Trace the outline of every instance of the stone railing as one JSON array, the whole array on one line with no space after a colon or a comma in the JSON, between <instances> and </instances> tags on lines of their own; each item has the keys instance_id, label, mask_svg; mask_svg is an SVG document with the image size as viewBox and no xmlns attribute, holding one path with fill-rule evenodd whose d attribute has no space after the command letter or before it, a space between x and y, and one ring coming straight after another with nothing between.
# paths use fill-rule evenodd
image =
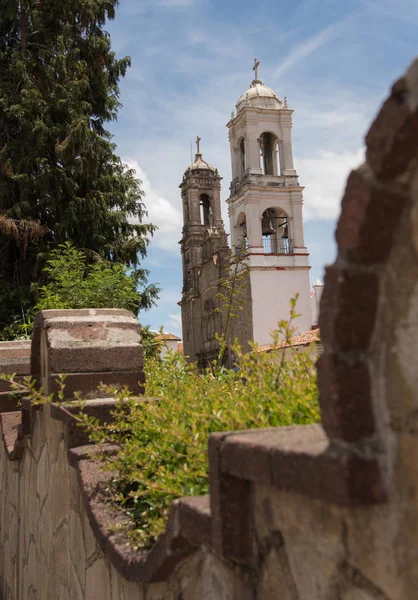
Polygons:
<instances>
[{"instance_id":1,"label":"stone railing","mask_svg":"<svg viewBox=\"0 0 418 600\"><path fill-rule=\"evenodd\" d=\"M220 600L413 600L418 586L416 563L418 504L418 390L415 362L418 336L418 61L395 86L367 135L367 163L349 176L337 229L338 259L327 271L319 321L324 349L318 367L322 425L293 427L212 435L209 442L210 496L174 501L165 532L150 551L133 551L116 525L122 517L106 503L106 477L94 460L95 450L71 416L72 403L34 407L24 399L20 410L0 414L4 445L0 449L1 502L0 507L0 589L5 599L50 598L181 600L213 599ZM97 382L128 384L140 395L144 383L139 327L129 312L110 311L48 311L38 315L32 344L31 373L46 390L54 392L56 373L66 372L70 392L80 390L87 399L86 410L103 420L109 420L113 399L94 397Z\"/></svg>"}]
</instances>

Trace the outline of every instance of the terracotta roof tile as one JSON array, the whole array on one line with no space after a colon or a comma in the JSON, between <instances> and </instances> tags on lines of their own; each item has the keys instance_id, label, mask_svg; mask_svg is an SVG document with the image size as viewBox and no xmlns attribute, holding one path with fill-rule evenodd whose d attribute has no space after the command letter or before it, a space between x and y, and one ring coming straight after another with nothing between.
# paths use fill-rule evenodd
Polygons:
<instances>
[{"instance_id":1,"label":"terracotta roof tile","mask_svg":"<svg viewBox=\"0 0 418 600\"><path fill-rule=\"evenodd\" d=\"M166 333L162 332L164 333L159 333L156 337L157 340L164 341L181 341L181 338L172 333Z\"/></svg>"},{"instance_id":2,"label":"terracotta roof tile","mask_svg":"<svg viewBox=\"0 0 418 600\"><path fill-rule=\"evenodd\" d=\"M302 345L308 345L314 342L320 341L320 332L318 328L314 330L310 330L303 333L297 335L291 338L290 343L283 341L276 345L273 344L260 346L257 348L257 352L268 352L272 350L288 347L292 347Z\"/></svg>"}]
</instances>

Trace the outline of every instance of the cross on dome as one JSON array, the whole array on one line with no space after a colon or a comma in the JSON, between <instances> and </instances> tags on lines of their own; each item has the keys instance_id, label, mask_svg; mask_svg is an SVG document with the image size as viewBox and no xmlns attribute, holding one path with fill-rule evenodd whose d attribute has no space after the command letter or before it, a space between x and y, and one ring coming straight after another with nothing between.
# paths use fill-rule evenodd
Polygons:
<instances>
[{"instance_id":1,"label":"cross on dome","mask_svg":"<svg viewBox=\"0 0 418 600\"><path fill-rule=\"evenodd\" d=\"M257 60L257 58L254 59L254 64L253 69L255 73L255 81L258 81L258 68L260 64L260 61Z\"/></svg>"},{"instance_id":2,"label":"cross on dome","mask_svg":"<svg viewBox=\"0 0 418 600\"><path fill-rule=\"evenodd\" d=\"M200 143L201 139L198 135L196 139L197 152L198 156L200 153Z\"/></svg>"}]
</instances>

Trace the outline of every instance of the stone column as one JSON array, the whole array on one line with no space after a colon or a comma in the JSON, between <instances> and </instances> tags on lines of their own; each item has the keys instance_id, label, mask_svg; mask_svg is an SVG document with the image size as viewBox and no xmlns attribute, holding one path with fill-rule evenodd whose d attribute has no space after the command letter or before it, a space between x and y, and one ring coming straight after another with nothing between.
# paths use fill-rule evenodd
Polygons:
<instances>
[{"instance_id":1,"label":"stone column","mask_svg":"<svg viewBox=\"0 0 418 600\"><path fill-rule=\"evenodd\" d=\"M189 188L188 194L189 204L189 216L191 224L200 224L200 203L199 196L200 198L199 190L195 188Z\"/></svg>"},{"instance_id":2,"label":"stone column","mask_svg":"<svg viewBox=\"0 0 418 600\"><path fill-rule=\"evenodd\" d=\"M282 139L280 143L281 171L282 175L296 175L296 171L294 170L292 146L291 132L292 122L291 117L292 111L288 110L289 111L283 111L281 115Z\"/></svg>"},{"instance_id":3,"label":"stone column","mask_svg":"<svg viewBox=\"0 0 418 600\"><path fill-rule=\"evenodd\" d=\"M292 220L291 235L293 239L293 243L296 248L304 247L303 217L302 213L303 201L302 192L300 191L298 192L290 192L291 196Z\"/></svg>"},{"instance_id":4,"label":"stone column","mask_svg":"<svg viewBox=\"0 0 418 600\"><path fill-rule=\"evenodd\" d=\"M214 218L214 222L218 225L222 225L221 204L221 185L220 180L214 183L213 188L213 196L212 207Z\"/></svg>"},{"instance_id":5,"label":"stone column","mask_svg":"<svg viewBox=\"0 0 418 600\"><path fill-rule=\"evenodd\" d=\"M261 220L259 212L259 201L256 198L248 200L245 207L247 234L248 240L251 253L251 248L254 248L254 252L255 251L259 250L262 245L262 241Z\"/></svg>"},{"instance_id":6,"label":"stone column","mask_svg":"<svg viewBox=\"0 0 418 600\"><path fill-rule=\"evenodd\" d=\"M260 163L260 148L258 138L258 132L257 128L258 124L257 117L257 112L252 115L247 113L247 115L245 145L246 149L247 169L249 169L252 174L262 174L262 171Z\"/></svg>"}]
</instances>

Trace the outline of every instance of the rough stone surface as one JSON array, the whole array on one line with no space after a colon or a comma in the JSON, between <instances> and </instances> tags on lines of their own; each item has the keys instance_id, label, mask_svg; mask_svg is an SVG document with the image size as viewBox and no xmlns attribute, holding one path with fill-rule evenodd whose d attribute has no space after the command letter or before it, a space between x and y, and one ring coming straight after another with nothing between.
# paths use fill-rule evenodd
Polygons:
<instances>
[{"instance_id":1,"label":"rough stone surface","mask_svg":"<svg viewBox=\"0 0 418 600\"><path fill-rule=\"evenodd\" d=\"M101 382L105 385L128 386L133 393L142 393L144 381L140 326L131 312L117 309L85 309L64 311L60 310L51 310L41 311L35 318L31 349L31 374L47 394L59 392L59 385L56 381L60 374L64 374L66 378L65 394L67 398L72 398L75 392L81 392L84 397L98 395L97 389Z\"/></svg>"},{"instance_id":2,"label":"rough stone surface","mask_svg":"<svg viewBox=\"0 0 418 600\"><path fill-rule=\"evenodd\" d=\"M371 397L371 381L368 362L364 359L343 358L337 354L324 354L319 360L317 365L318 369L321 403L321 412L322 424L327 434L330 438L345 440L350 442L369 437L375 433L375 421Z\"/></svg>"},{"instance_id":3,"label":"rough stone surface","mask_svg":"<svg viewBox=\"0 0 418 600\"><path fill-rule=\"evenodd\" d=\"M22 380L21 378L30 374L30 353L31 345L30 341L12 341L8 342L0 342L0 374L9 375L16 374L16 381ZM0 381L0 413L15 411L18 407L18 397L14 394L10 394L11 390L9 382L5 381Z\"/></svg>"}]
</instances>

